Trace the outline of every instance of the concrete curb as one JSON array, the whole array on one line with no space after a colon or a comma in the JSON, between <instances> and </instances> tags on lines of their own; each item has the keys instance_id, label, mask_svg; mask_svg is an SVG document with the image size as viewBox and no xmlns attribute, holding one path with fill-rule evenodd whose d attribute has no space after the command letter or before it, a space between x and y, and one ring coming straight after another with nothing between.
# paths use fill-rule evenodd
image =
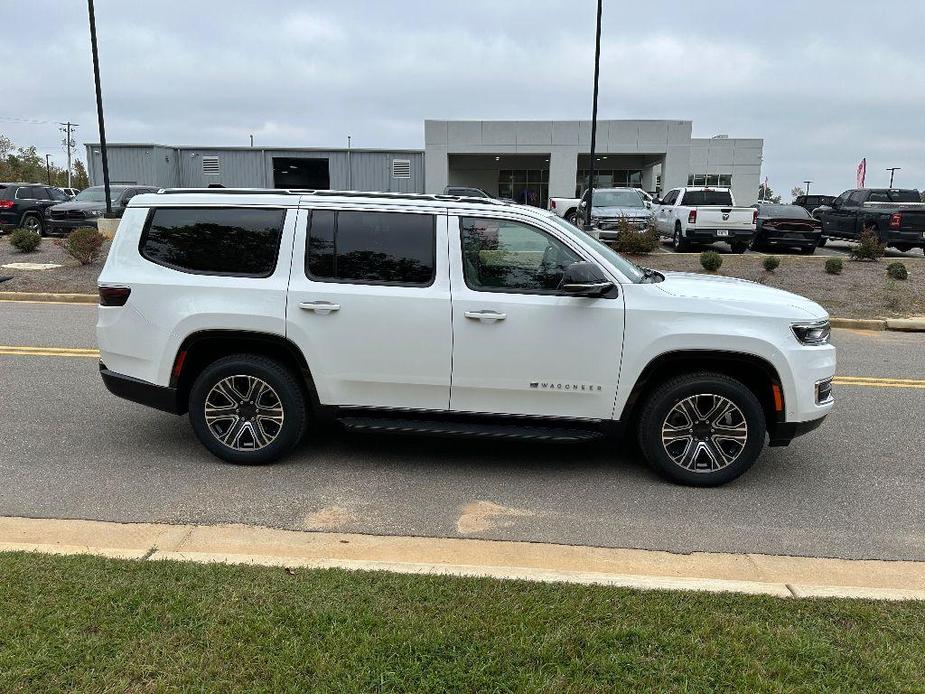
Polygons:
<instances>
[{"instance_id":1,"label":"concrete curb","mask_svg":"<svg viewBox=\"0 0 925 694\"><path fill-rule=\"evenodd\" d=\"M98 304L100 298L96 295L90 294L62 293L22 292L0 292L0 301L10 302L51 303L92 304Z\"/></svg>"},{"instance_id":2,"label":"concrete curb","mask_svg":"<svg viewBox=\"0 0 925 694\"><path fill-rule=\"evenodd\" d=\"M310 568L336 568L433 575L484 576L503 579L619 586L637 589L682 590L770 595L783 598L828 597L892 600L925 600L925 562L826 559L746 554L698 553L683 555L665 552L491 540L386 536L280 530L242 525L204 526L1 517L0 522L0 551L21 551L60 554L85 554L136 560L170 560Z\"/></svg>"},{"instance_id":3,"label":"concrete curb","mask_svg":"<svg viewBox=\"0 0 925 694\"><path fill-rule=\"evenodd\" d=\"M839 328L863 330L878 331L883 331L887 329L887 321L880 319L853 319L832 317L830 321L831 328Z\"/></svg>"}]
</instances>

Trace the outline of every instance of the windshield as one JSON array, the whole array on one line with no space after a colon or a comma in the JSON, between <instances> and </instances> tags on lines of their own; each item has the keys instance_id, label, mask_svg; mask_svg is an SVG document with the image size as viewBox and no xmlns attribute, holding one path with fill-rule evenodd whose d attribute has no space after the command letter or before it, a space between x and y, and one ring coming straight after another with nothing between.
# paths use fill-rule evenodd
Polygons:
<instances>
[{"instance_id":1,"label":"windshield","mask_svg":"<svg viewBox=\"0 0 925 694\"><path fill-rule=\"evenodd\" d=\"M684 192L681 204L685 206L723 206L730 207L733 205L731 194L728 190L714 190L706 189L704 190L689 190Z\"/></svg>"},{"instance_id":2,"label":"windshield","mask_svg":"<svg viewBox=\"0 0 925 694\"><path fill-rule=\"evenodd\" d=\"M105 203L105 191L103 187L94 187L83 190L73 200L79 202L94 202ZM110 195L111 199L116 199L124 189L121 187L110 187Z\"/></svg>"},{"instance_id":3,"label":"windshield","mask_svg":"<svg viewBox=\"0 0 925 694\"><path fill-rule=\"evenodd\" d=\"M644 208L644 204L640 195L636 192L632 190L595 190L593 196L593 207L600 207Z\"/></svg>"},{"instance_id":4,"label":"windshield","mask_svg":"<svg viewBox=\"0 0 925 694\"><path fill-rule=\"evenodd\" d=\"M775 217L801 219L805 218L810 219L812 218L808 211L802 207L794 205L766 205L759 208L759 215L765 217Z\"/></svg>"},{"instance_id":5,"label":"windshield","mask_svg":"<svg viewBox=\"0 0 925 694\"><path fill-rule=\"evenodd\" d=\"M551 222L561 227L570 234L578 234L583 242L590 246L610 263L615 269L635 283L642 281L645 275L641 268L625 258L611 248L562 218L552 213L547 219Z\"/></svg>"}]
</instances>

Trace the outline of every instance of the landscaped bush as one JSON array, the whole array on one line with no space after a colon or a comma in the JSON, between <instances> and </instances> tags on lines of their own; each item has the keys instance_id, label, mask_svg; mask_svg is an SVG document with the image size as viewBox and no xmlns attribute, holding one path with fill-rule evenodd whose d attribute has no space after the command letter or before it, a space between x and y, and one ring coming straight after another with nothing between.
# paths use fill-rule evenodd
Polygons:
<instances>
[{"instance_id":1,"label":"landscaped bush","mask_svg":"<svg viewBox=\"0 0 925 694\"><path fill-rule=\"evenodd\" d=\"M618 223L618 236L612 245L616 251L626 254L649 254L656 250L660 242L658 235L653 226L649 225L645 229L638 231L631 228L626 218L621 217Z\"/></svg>"},{"instance_id":2,"label":"landscaped bush","mask_svg":"<svg viewBox=\"0 0 925 694\"><path fill-rule=\"evenodd\" d=\"M829 257L825 262L825 273L837 275L842 273L843 266L843 262L841 258L837 257Z\"/></svg>"},{"instance_id":3,"label":"landscaped bush","mask_svg":"<svg viewBox=\"0 0 925 694\"><path fill-rule=\"evenodd\" d=\"M706 251L700 254L700 262L703 268L708 271L713 272L717 270L721 267L723 261L721 255L715 251Z\"/></svg>"},{"instance_id":4,"label":"landscaped bush","mask_svg":"<svg viewBox=\"0 0 925 694\"><path fill-rule=\"evenodd\" d=\"M10 238L11 245L22 252L32 252L41 244L41 237L37 232L22 228L18 228L12 231Z\"/></svg>"},{"instance_id":5,"label":"landscaped bush","mask_svg":"<svg viewBox=\"0 0 925 694\"><path fill-rule=\"evenodd\" d=\"M886 271L889 277L896 280L906 280L908 277L908 272L906 266L901 262L896 261L891 263L887 266Z\"/></svg>"},{"instance_id":6,"label":"landscaped bush","mask_svg":"<svg viewBox=\"0 0 925 694\"><path fill-rule=\"evenodd\" d=\"M65 239L56 240L55 244L62 248L66 253L75 259L83 266L92 263L99 257L105 237L96 229L91 227L84 227L73 230Z\"/></svg>"},{"instance_id":7,"label":"landscaped bush","mask_svg":"<svg viewBox=\"0 0 925 694\"><path fill-rule=\"evenodd\" d=\"M765 270L769 272L773 272L780 264L780 259L775 256L768 256L763 259L762 264Z\"/></svg>"},{"instance_id":8,"label":"landscaped bush","mask_svg":"<svg viewBox=\"0 0 925 694\"><path fill-rule=\"evenodd\" d=\"M860 234L857 246L851 248L850 253L853 260L860 260L875 261L884 255L886 245L881 243L875 233L869 229L866 229Z\"/></svg>"}]
</instances>

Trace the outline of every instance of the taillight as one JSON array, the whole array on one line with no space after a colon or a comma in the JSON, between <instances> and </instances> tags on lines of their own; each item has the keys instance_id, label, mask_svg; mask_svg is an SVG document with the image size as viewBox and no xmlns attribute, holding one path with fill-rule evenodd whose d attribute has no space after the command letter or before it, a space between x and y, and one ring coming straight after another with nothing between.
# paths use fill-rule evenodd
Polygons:
<instances>
[{"instance_id":1,"label":"taillight","mask_svg":"<svg viewBox=\"0 0 925 694\"><path fill-rule=\"evenodd\" d=\"M697 212L695 209L691 209L689 213L688 218L688 223L691 224L695 224L697 220Z\"/></svg>"},{"instance_id":2,"label":"taillight","mask_svg":"<svg viewBox=\"0 0 925 694\"><path fill-rule=\"evenodd\" d=\"M900 230L902 225L902 213L893 213L890 217L889 224L889 228L893 230Z\"/></svg>"},{"instance_id":3,"label":"taillight","mask_svg":"<svg viewBox=\"0 0 925 694\"><path fill-rule=\"evenodd\" d=\"M555 200L551 199L550 199L549 203L550 205L550 209L552 210L556 209L556 204Z\"/></svg>"},{"instance_id":4,"label":"taillight","mask_svg":"<svg viewBox=\"0 0 925 694\"><path fill-rule=\"evenodd\" d=\"M15 202L12 200L0 200L0 209L10 209L14 207Z\"/></svg>"},{"instance_id":5,"label":"taillight","mask_svg":"<svg viewBox=\"0 0 925 694\"><path fill-rule=\"evenodd\" d=\"M757 225L758 217L758 211L756 208L753 212L753 224Z\"/></svg>"},{"instance_id":6,"label":"taillight","mask_svg":"<svg viewBox=\"0 0 925 694\"><path fill-rule=\"evenodd\" d=\"M99 305L104 306L124 306L128 299L132 289L125 287L109 287L101 286L99 289Z\"/></svg>"}]
</instances>

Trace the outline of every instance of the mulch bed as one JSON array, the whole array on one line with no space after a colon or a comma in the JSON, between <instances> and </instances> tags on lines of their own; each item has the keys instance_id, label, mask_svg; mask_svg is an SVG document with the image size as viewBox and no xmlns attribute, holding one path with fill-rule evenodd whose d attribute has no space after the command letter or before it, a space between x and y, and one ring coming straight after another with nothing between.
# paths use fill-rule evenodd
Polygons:
<instances>
[{"instance_id":1,"label":"mulch bed","mask_svg":"<svg viewBox=\"0 0 925 694\"><path fill-rule=\"evenodd\" d=\"M109 241L105 242L100 258L93 264L82 266L54 244L55 238L49 237L43 238L39 248L32 252L23 253L9 244L9 235L0 236L0 265L22 262L62 264L60 268L39 271L31 270L18 270L0 267L0 277L13 277L6 281L0 282L0 291L25 292L82 293L97 294L97 280L109 249Z\"/></svg>"}]
</instances>

